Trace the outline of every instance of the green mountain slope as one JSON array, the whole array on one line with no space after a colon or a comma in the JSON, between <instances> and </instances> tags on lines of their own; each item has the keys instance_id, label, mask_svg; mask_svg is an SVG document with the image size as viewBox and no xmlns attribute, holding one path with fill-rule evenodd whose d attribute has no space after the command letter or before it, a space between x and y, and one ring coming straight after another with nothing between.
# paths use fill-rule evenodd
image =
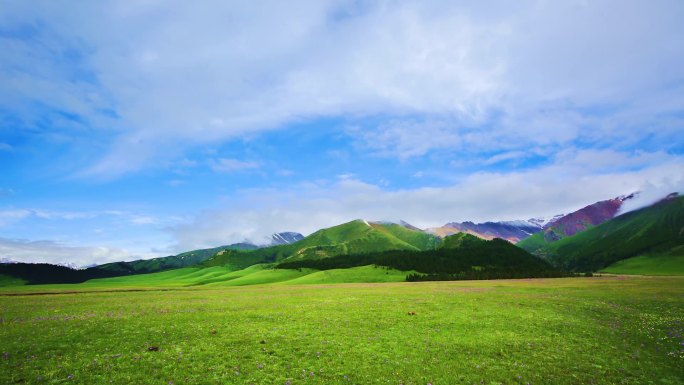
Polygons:
<instances>
[{"instance_id":1,"label":"green mountain slope","mask_svg":"<svg viewBox=\"0 0 684 385\"><path fill-rule=\"evenodd\" d=\"M420 250L427 250L435 248L441 244L440 238L432 234L424 232L416 228L411 228L395 223L369 222L369 224L375 229L379 231L392 236Z\"/></svg>"},{"instance_id":2,"label":"green mountain slope","mask_svg":"<svg viewBox=\"0 0 684 385\"><path fill-rule=\"evenodd\" d=\"M542 255L544 250L549 244L559 240L576 234L601 224L615 217L626 200L633 199L633 194L597 202L582 208L571 213L555 219L550 223L541 231L536 233L517 243L518 246L536 254Z\"/></svg>"},{"instance_id":3,"label":"green mountain slope","mask_svg":"<svg viewBox=\"0 0 684 385\"><path fill-rule=\"evenodd\" d=\"M340 255L317 259L286 259L276 266L285 269L301 269L306 268L320 270L343 269L369 265L383 266L402 271L414 271L422 274L414 275L415 280L430 279L474 279L558 276L562 275L547 262L534 256L510 243L501 239L485 240L468 234L460 233L445 238L444 243L438 248L431 250L397 250L360 254Z\"/></svg>"},{"instance_id":4,"label":"green mountain slope","mask_svg":"<svg viewBox=\"0 0 684 385\"><path fill-rule=\"evenodd\" d=\"M684 197L672 197L651 206L624 214L600 225L551 243L543 242L537 237L531 237L517 245L551 261L556 266L575 271L596 271L621 260L642 255L668 255L670 251L684 244Z\"/></svg>"},{"instance_id":5,"label":"green mountain slope","mask_svg":"<svg viewBox=\"0 0 684 385\"><path fill-rule=\"evenodd\" d=\"M13 286L20 286L25 284L26 282L25 280L15 277L7 275L0 274L0 287Z\"/></svg>"},{"instance_id":6,"label":"green mountain slope","mask_svg":"<svg viewBox=\"0 0 684 385\"><path fill-rule=\"evenodd\" d=\"M445 237L440 247L448 249L471 248L475 248L482 247L489 243L483 243L484 239L470 234L464 233L458 233ZM518 252L517 250L514 252Z\"/></svg>"},{"instance_id":7,"label":"green mountain slope","mask_svg":"<svg viewBox=\"0 0 684 385\"><path fill-rule=\"evenodd\" d=\"M195 250L182 253L177 255L150 259L148 260L139 260L127 262L117 262L100 265L96 267L98 269L123 275L134 274L149 273L192 266L200 264L222 250L250 250L258 248L252 244L244 243L239 243L230 245L213 248Z\"/></svg>"},{"instance_id":8,"label":"green mountain slope","mask_svg":"<svg viewBox=\"0 0 684 385\"><path fill-rule=\"evenodd\" d=\"M272 265L258 264L239 271L233 271L225 267L208 267L204 268L194 267L176 269L162 272L95 279L79 284L67 284L34 286L32 289L92 290L129 289L162 288L167 287L172 288L202 286L212 287L221 286L241 286L261 284L289 284L357 283L364 282L402 282L406 280L406 276L413 272L406 272L374 266L362 266L354 268L321 271L310 269L274 269ZM21 287L22 282L15 282L13 278L7 276L6 283L4 277L0 275L0 286L11 286L15 289L32 291L31 286Z\"/></svg>"},{"instance_id":9,"label":"green mountain slope","mask_svg":"<svg viewBox=\"0 0 684 385\"><path fill-rule=\"evenodd\" d=\"M538 232L519 242L515 245L533 254L543 258L547 258L547 248L554 242L545 238L543 232Z\"/></svg>"},{"instance_id":10,"label":"green mountain slope","mask_svg":"<svg viewBox=\"0 0 684 385\"><path fill-rule=\"evenodd\" d=\"M234 269L240 269L258 263L268 263L286 260L302 260L327 258L339 255L344 255L375 252L391 250L423 250L435 247L439 243L439 239L433 235L420 231L408 229L400 225L381 223L371 223L361 220L356 220L347 223L320 230L297 242L247 251L226 250L218 253L203 263L203 266L228 266Z\"/></svg>"},{"instance_id":11,"label":"green mountain slope","mask_svg":"<svg viewBox=\"0 0 684 385\"><path fill-rule=\"evenodd\" d=\"M515 278L560 276L557 272L546 262L503 240L497 239L488 241L466 234L457 234L446 238L443 244L431 250L420 250L408 242L421 242L425 245L433 245L421 238L392 227L387 230L387 225L362 223L362 228L357 221L316 233L316 243L326 239L331 242L347 239L347 243L374 242L381 239L380 246L404 247L404 249L385 250L355 254L334 255L323 258L285 258L278 264L254 264L244 269L236 270L236 265L203 267L199 266L182 268L153 273L94 279L75 285L55 285L37 286L45 291L54 288L81 290L106 290L114 288L140 288L210 286L236 286L262 284L295 284L361 282L396 282L408 280L459 279ZM220 254L237 253L248 255L252 252L230 250ZM85 274L84 271L75 271L64 268L69 274ZM405 241L389 234L396 231ZM25 266L27 271L35 271L35 266ZM306 242L293 250L309 247ZM17 282L7 282L17 289Z\"/></svg>"}]
</instances>

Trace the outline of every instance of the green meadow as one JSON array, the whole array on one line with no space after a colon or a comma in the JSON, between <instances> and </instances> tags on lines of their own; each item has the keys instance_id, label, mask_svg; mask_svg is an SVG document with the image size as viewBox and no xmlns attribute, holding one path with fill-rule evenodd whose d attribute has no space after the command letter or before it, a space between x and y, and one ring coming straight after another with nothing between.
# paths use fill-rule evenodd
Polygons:
<instances>
[{"instance_id":1,"label":"green meadow","mask_svg":"<svg viewBox=\"0 0 684 385\"><path fill-rule=\"evenodd\" d=\"M450 282L326 284L347 279L341 271L274 271L257 265L251 272L230 272L222 268L178 270L138 277L113 278L74 285L7 287L0 289L0 384L467 384L684 384L684 277L609 277ZM354 273L393 280L398 273L367 267ZM270 279L271 285L240 286ZM277 273L281 283L271 281ZM228 280L226 274L240 275Z\"/></svg>"},{"instance_id":2,"label":"green meadow","mask_svg":"<svg viewBox=\"0 0 684 385\"><path fill-rule=\"evenodd\" d=\"M658 253L638 256L619 261L601 270L605 272L617 274L628 274L637 275L641 274L648 275L684 275L684 246L680 246L670 250L666 253Z\"/></svg>"}]
</instances>

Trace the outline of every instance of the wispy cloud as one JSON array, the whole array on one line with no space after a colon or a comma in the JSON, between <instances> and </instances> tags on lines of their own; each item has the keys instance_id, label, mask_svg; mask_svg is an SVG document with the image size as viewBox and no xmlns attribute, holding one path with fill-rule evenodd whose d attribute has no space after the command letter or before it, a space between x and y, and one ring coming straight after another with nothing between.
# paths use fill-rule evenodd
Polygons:
<instances>
[{"instance_id":1,"label":"wispy cloud","mask_svg":"<svg viewBox=\"0 0 684 385\"><path fill-rule=\"evenodd\" d=\"M256 169L260 167L260 163L253 161L242 161L237 159L225 158L219 158L217 159L212 159L209 163L212 170L216 172L223 173L228 173L232 172L248 170L252 169Z\"/></svg>"},{"instance_id":2,"label":"wispy cloud","mask_svg":"<svg viewBox=\"0 0 684 385\"><path fill-rule=\"evenodd\" d=\"M32 215L32 211L24 209L7 209L3 210L0 210L0 227L5 226L18 220L20 220L29 216Z\"/></svg>"},{"instance_id":3,"label":"wispy cloud","mask_svg":"<svg viewBox=\"0 0 684 385\"><path fill-rule=\"evenodd\" d=\"M428 121L406 120L396 120L380 124L376 129L375 127L362 129L357 127L349 130L349 134L357 139L357 144L372 151L377 155L395 157L406 159L421 156L433 150L444 150L459 151L463 145L462 131L456 121L451 123L442 120Z\"/></svg>"},{"instance_id":4,"label":"wispy cloud","mask_svg":"<svg viewBox=\"0 0 684 385\"><path fill-rule=\"evenodd\" d=\"M22 220L42 220L55 222L66 221L78 221L102 218L108 217L122 220L126 223L140 225L151 225L160 223L160 219L149 215L143 215L132 212L117 210L109 210L91 211L87 210L79 211L68 211L32 208L21 208L19 209L0 209L0 226L7 226Z\"/></svg>"}]
</instances>

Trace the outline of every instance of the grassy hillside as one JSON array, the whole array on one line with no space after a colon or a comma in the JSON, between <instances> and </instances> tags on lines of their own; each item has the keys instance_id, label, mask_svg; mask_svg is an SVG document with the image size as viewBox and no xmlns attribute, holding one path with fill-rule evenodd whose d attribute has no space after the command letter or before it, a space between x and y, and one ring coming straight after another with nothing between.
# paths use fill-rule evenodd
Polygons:
<instances>
[{"instance_id":1,"label":"grassy hillside","mask_svg":"<svg viewBox=\"0 0 684 385\"><path fill-rule=\"evenodd\" d=\"M311 269L275 269L273 265L263 264L257 264L242 270L232 271L226 267L195 267L176 269L162 272L94 279L78 284L57 284L22 286L24 282L8 276L0 276L0 287L3 291L40 292L60 290L73 291L87 291L142 289L208 287L239 286L273 284L306 284L374 282L398 282L405 281L408 274L415 273L381 267L369 266L362 266L354 268L322 271Z\"/></svg>"},{"instance_id":2,"label":"grassy hillside","mask_svg":"<svg viewBox=\"0 0 684 385\"><path fill-rule=\"evenodd\" d=\"M559 240L576 234L601 224L615 217L622 206L625 200L632 199L634 195L630 195L597 202L556 219L545 227L543 231L536 233L529 237L517 243L518 246L523 248L538 255L543 255L544 251L549 244Z\"/></svg>"},{"instance_id":3,"label":"grassy hillside","mask_svg":"<svg viewBox=\"0 0 684 385\"><path fill-rule=\"evenodd\" d=\"M616 262L601 270L608 273L638 275L684 275L684 246L680 246L672 249L665 253L657 254L641 255Z\"/></svg>"},{"instance_id":4,"label":"grassy hillside","mask_svg":"<svg viewBox=\"0 0 684 385\"><path fill-rule=\"evenodd\" d=\"M220 267L205 268L191 267L153 273L133 275L90 280L82 284L94 287L100 286L105 287L163 287L188 286L201 284L218 280L226 280L234 278L233 272L226 268Z\"/></svg>"},{"instance_id":5,"label":"grassy hillside","mask_svg":"<svg viewBox=\"0 0 684 385\"><path fill-rule=\"evenodd\" d=\"M262 284L307 284L330 283L377 282L394 282L405 281L408 272L370 266L364 266L348 269L321 271L310 269L274 269L271 265L257 264L242 270L232 271L225 267L191 268L186 268L156 273L92 280L80 285L93 288L102 287L140 288L147 287L183 287L207 285L212 286L240 286Z\"/></svg>"},{"instance_id":6,"label":"grassy hillside","mask_svg":"<svg viewBox=\"0 0 684 385\"><path fill-rule=\"evenodd\" d=\"M486 245L491 245L492 243L486 241L482 238L470 234L464 233L456 233L458 234L451 235L444 238L440 247L446 249L472 248L483 247ZM513 248L508 248L511 250L516 250Z\"/></svg>"},{"instance_id":7,"label":"grassy hillside","mask_svg":"<svg viewBox=\"0 0 684 385\"><path fill-rule=\"evenodd\" d=\"M423 250L435 247L439 241L435 236L421 231L411 230L396 224L370 223L362 220L356 220L344 224L320 230L297 242L291 244L274 246L250 251L240 251L230 250L222 251L202 264L206 266L228 266L234 269L238 269L259 263L271 263L286 259L291 260L302 260L328 258L333 256L394 250Z\"/></svg>"},{"instance_id":8,"label":"grassy hillside","mask_svg":"<svg viewBox=\"0 0 684 385\"><path fill-rule=\"evenodd\" d=\"M523 240L515 244L519 247L535 255L545 258L547 253L546 249L552 242L546 239L543 232L538 232Z\"/></svg>"},{"instance_id":9,"label":"grassy hillside","mask_svg":"<svg viewBox=\"0 0 684 385\"><path fill-rule=\"evenodd\" d=\"M92 287L175 287L180 286L184 287L205 285L210 286L239 286L273 284L318 284L376 282L404 282L408 272L372 266L363 266L347 269L341 269L322 271L311 269L274 269L268 265L258 264L239 271L229 271L221 267L179 269L167 272L93 280L83 284Z\"/></svg>"},{"instance_id":10,"label":"grassy hillside","mask_svg":"<svg viewBox=\"0 0 684 385\"><path fill-rule=\"evenodd\" d=\"M399 224L391 223L369 223L373 228L379 231L392 236L420 250L427 250L437 248L441 242L440 238L432 234L427 233L420 230L408 228Z\"/></svg>"},{"instance_id":11,"label":"grassy hillside","mask_svg":"<svg viewBox=\"0 0 684 385\"><path fill-rule=\"evenodd\" d=\"M26 284L26 281L22 279L7 275L4 275L0 274L0 287L20 286Z\"/></svg>"},{"instance_id":12,"label":"grassy hillside","mask_svg":"<svg viewBox=\"0 0 684 385\"><path fill-rule=\"evenodd\" d=\"M668 254L673 249L684 245L684 197L676 197L659 202L654 205L621 215L607 222L574 235L545 245L537 242L531 237L518 245L547 259L557 266L576 271L593 271L604 268L618 261L637 256L659 255Z\"/></svg>"},{"instance_id":13,"label":"grassy hillside","mask_svg":"<svg viewBox=\"0 0 684 385\"><path fill-rule=\"evenodd\" d=\"M536 257L504 240L498 239L487 241L469 234L460 233L445 238L441 247L433 250L399 250L370 253L342 255L316 259L287 259L279 263L277 267L287 269L309 268L320 270L342 269L360 266L373 265L383 266L402 271L414 271L418 273L409 278L414 280L423 279L486 279L559 276L563 274L553 268L549 263Z\"/></svg>"}]
</instances>

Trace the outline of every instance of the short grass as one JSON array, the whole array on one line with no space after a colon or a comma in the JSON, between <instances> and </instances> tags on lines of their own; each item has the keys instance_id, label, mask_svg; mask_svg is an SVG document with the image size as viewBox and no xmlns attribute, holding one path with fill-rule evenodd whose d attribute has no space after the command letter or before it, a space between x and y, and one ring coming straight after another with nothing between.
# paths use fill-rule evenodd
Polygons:
<instances>
[{"instance_id":1,"label":"short grass","mask_svg":"<svg viewBox=\"0 0 684 385\"><path fill-rule=\"evenodd\" d=\"M436 384L684 384L684 277L601 277L589 278L444 282L314 285L265 285L234 287L198 286L191 288L160 288L148 291L67 293L46 295L18 291L14 296L5 288L0 294L0 384Z\"/></svg>"},{"instance_id":2,"label":"short grass","mask_svg":"<svg viewBox=\"0 0 684 385\"><path fill-rule=\"evenodd\" d=\"M684 275L684 247L678 247L676 252L669 253L666 255L645 255L631 258L617 262L601 270L609 273L622 274L653 275Z\"/></svg>"}]
</instances>

